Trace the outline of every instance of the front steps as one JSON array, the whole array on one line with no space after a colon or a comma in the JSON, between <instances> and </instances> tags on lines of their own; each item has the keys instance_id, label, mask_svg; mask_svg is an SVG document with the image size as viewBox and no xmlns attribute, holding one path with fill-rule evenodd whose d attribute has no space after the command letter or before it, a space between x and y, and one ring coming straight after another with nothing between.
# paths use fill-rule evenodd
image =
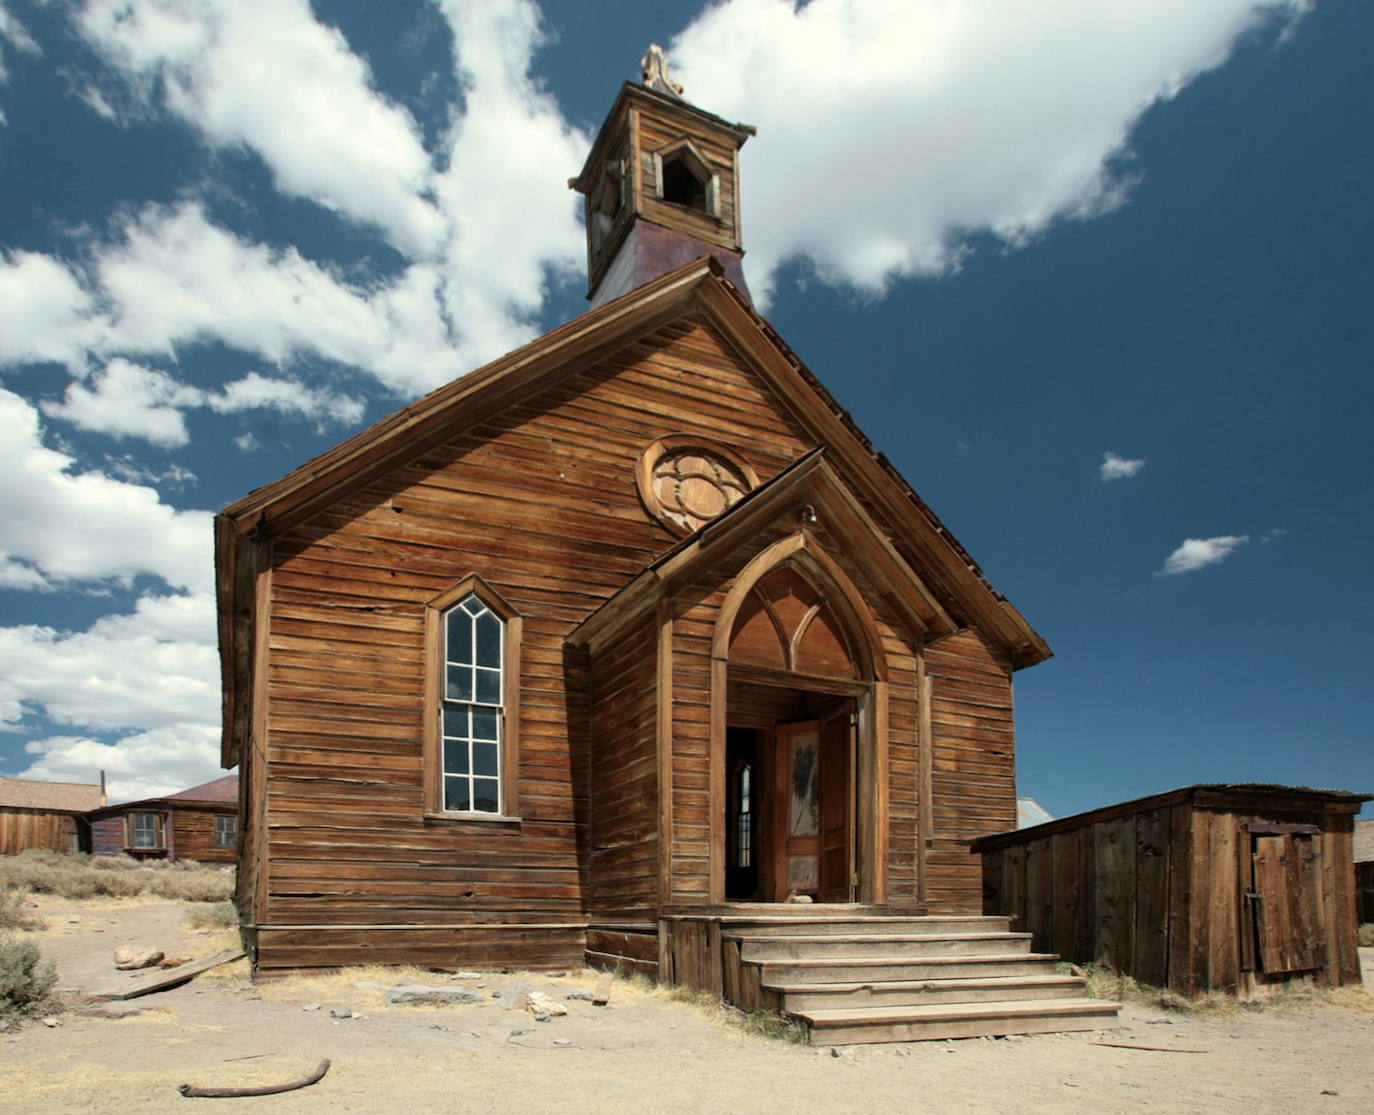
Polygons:
<instances>
[{"instance_id":1,"label":"front steps","mask_svg":"<svg viewBox=\"0 0 1374 1115\"><path fill-rule=\"evenodd\" d=\"M1008 917L895 917L876 913L809 910L805 914L788 912L720 917L720 937L727 966L738 967L725 986L739 990L740 1006L771 1005L808 1025L812 1045L836 1045L1089 1030L1113 1025L1119 1005L1087 998L1085 979L1055 973L1055 955L1031 953L1031 935L1010 932Z\"/></svg>"}]
</instances>

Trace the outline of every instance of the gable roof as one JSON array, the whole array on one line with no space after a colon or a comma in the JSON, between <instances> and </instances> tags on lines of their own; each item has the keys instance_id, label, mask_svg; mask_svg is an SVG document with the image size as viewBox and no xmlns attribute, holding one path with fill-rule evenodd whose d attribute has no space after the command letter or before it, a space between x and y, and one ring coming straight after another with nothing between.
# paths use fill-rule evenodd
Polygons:
<instances>
[{"instance_id":1,"label":"gable roof","mask_svg":"<svg viewBox=\"0 0 1374 1115\"><path fill-rule=\"evenodd\" d=\"M250 676L254 592L253 539L272 536L447 439L690 312L701 316L724 337L740 358L769 386L782 406L824 447L831 466L843 473L861 501L896 534L896 544L955 622L975 625L1007 649L1016 668L1044 661L1052 653L1044 640L991 584L961 545L888 460L875 449L829 392L725 277L721 264L707 255L584 314L482 368L445 385L397 411L284 476L226 507L216 518L216 565L224 708L223 763L232 766L248 706L236 679Z\"/></svg>"},{"instance_id":2,"label":"gable roof","mask_svg":"<svg viewBox=\"0 0 1374 1115\"><path fill-rule=\"evenodd\" d=\"M227 776L172 794L135 800L105 807L94 812L104 815L142 808L148 808L173 803L180 805L237 806L238 800L239 779L237 774Z\"/></svg>"},{"instance_id":3,"label":"gable roof","mask_svg":"<svg viewBox=\"0 0 1374 1115\"><path fill-rule=\"evenodd\" d=\"M41 810L57 812L84 813L104 805L101 785L10 779L0 779L0 808Z\"/></svg>"}]
</instances>

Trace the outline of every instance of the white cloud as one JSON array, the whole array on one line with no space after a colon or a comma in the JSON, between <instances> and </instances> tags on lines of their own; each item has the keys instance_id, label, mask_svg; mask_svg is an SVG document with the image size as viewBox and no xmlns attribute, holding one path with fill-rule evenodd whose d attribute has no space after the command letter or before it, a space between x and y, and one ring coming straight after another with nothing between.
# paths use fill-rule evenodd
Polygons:
<instances>
[{"instance_id":1,"label":"white cloud","mask_svg":"<svg viewBox=\"0 0 1374 1115\"><path fill-rule=\"evenodd\" d=\"M258 448L260 444L254 434L250 431L246 431L234 439L235 444L242 452L250 452Z\"/></svg>"},{"instance_id":2,"label":"white cloud","mask_svg":"<svg viewBox=\"0 0 1374 1115\"><path fill-rule=\"evenodd\" d=\"M40 756L20 775L25 778L60 781L97 782L101 771L107 773L107 790L111 804L174 793L225 775L219 767L218 731L212 724L180 724L131 734L108 744L86 736L61 735L30 741L24 748L29 755Z\"/></svg>"},{"instance_id":3,"label":"white cloud","mask_svg":"<svg viewBox=\"0 0 1374 1115\"><path fill-rule=\"evenodd\" d=\"M180 447L190 441L183 414L184 410L205 406L220 414L259 409L269 409L313 419L321 426L331 423L353 424L362 417L364 406L359 400L324 390L314 390L292 380L267 378L254 371L214 392L187 385L165 372L117 358L92 377L89 386L76 380L69 385L61 403L42 403L43 412L87 430L103 432L118 438L137 437L163 447Z\"/></svg>"},{"instance_id":4,"label":"white cloud","mask_svg":"<svg viewBox=\"0 0 1374 1115\"><path fill-rule=\"evenodd\" d=\"M1206 539L1187 539L1167 557L1161 569L1156 572L1156 576L1169 576L1191 572L1221 562L1248 540L1248 536L1218 536Z\"/></svg>"},{"instance_id":5,"label":"white cloud","mask_svg":"<svg viewBox=\"0 0 1374 1115\"><path fill-rule=\"evenodd\" d=\"M7 43L22 52L32 55L41 55L41 49L23 25L4 4L0 2L0 42ZM0 48L0 83L8 79L8 73L4 63L4 52ZM4 114L0 111L0 125L5 122Z\"/></svg>"},{"instance_id":6,"label":"white cloud","mask_svg":"<svg viewBox=\"0 0 1374 1115\"><path fill-rule=\"evenodd\" d=\"M37 412L19 396L0 387L0 504L6 511L0 518L0 551L38 571L47 583L115 579L126 583L139 574L157 575L175 588L206 590L213 583L211 516L207 511L179 511L162 502L154 489L117 480L97 472L77 472L73 457L44 447Z\"/></svg>"},{"instance_id":7,"label":"white cloud","mask_svg":"<svg viewBox=\"0 0 1374 1115\"><path fill-rule=\"evenodd\" d=\"M1144 468L1147 462L1143 459L1128 459L1110 451L1105 451L1099 469L1099 479L1105 482L1134 477Z\"/></svg>"},{"instance_id":8,"label":"white cloud","mask_svg":"<svg viewBox=\"0 0 1374 1115\"><path fill-rule=\"evenodd\" d=\"M58 261L42 254L18 251L10 253L0 249L0 365L50 361L71 364L80 363L85 322L92 309L91 299L68 268Z\"/></svg>"},{"instance_id":9,"label":"white cloud","mask_svg":"<svg viewBox=\"0 0 1374 1115\"><path fill-rule=\"evenodd\" d=\"M1270 14L1296 19L1306 0L1036 0L925 0L810 0L727 0L710 8L676 38L669 53L689 99L712 111L758 125L759 135L744 151L746 270L757 295L766 295L775 267L790 256L808 255L826 280L879 290L894 276L941 272L955 265L967 231L986 228L1012 245L1036 235L1058 217L1091 215L1120 203L1129 185L1106 161L1125 150L1132 126L1152 103L1173 97L1191 78L1222 63L1240 36Z\"/></svg>"},{"instance_id":10,"label":"white cloud","mask_svg":"<svg viewBox=\"0 0 1374 1115\"><path fill-rule=\"evenodd\" d=\"M367 63L352 52L338 30L316 21L306 0L89 0L77 19L77 28L109 62L219 147L249 146L264 158L281 193L307 198L358 221L378 225L396 246L409 253L426 254L441 238L443 219L425 196L432 171L413 119L374 87Z\"/></svg>"}]
</instances>

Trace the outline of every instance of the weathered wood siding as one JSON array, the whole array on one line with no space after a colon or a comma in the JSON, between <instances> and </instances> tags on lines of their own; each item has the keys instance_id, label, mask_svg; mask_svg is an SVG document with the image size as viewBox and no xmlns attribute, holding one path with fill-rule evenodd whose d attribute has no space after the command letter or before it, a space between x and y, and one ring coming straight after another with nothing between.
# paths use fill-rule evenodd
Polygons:
<instances>
[{"instance_id":1,"label":"weathered wood siding","mask_svg":"<svg viewBox=\"0 0 1374 1115\"><path fill-rule=\"evenodd\" d=\"M968 630L925 647L925 668L931 691L931 846L925 850L927 905L930 913L975 914L981 911L981 872L978 860L968 854L968 841L1014 827L1016 815L1015 762L1011 668L1009 659L974 630Z\"/></svg>"},{"instance_id":2,"label":"weathered wood siding","mask_svg":"<svg viewBox=\"0 0 1374 1115\"><path fill-rule=\"evenodd\" d=\"M657 910L659 891L659 809L656 734L657 712L657 626L645 622L619 643L598 653L593 662L590 742L590 810L591 830L589 856L590 906L593 921L621 921L652 918Z\"/></svg>"},{"instance_id":3,"label":"weathered wood siding","mask_svg":"<svg viewBox=\"0 0 1374 1115\"><path fill-rule=\"evenodd\" d=\"M0 808L0 855L13 855L30 848L66 852L80 851L77 818L71 814L47 811Z\"/></svg>"},{"instance_id":4,"label":"weathered wood siding","mask_svg":"<svg viewBox=\"0 0 1374 1115\"><path fill-rule=\"evenodd\" d=\"M233 863L236 859L236 848L215 846L215 816L234 816L233 810L176 806L169 811L168 830L168 842L174 858L221 864Z\"/></svg>"},{"instance_id":5,"label":"weathered wood siding","mask_svg":"<svg viewBox=\"0 0 1374 1115\"><path fill-rule=\"evenodd\" d=\"M118 813L93 820L91 824L92 852L97 855L120 855L124 853L127 841L125 816Z\"/></svg>"},{"instance_id":6,"label":"weathered wood siding","mask_svg":"<svg viewBox=\"0 0 1374 1115\"><path fill-rule=\"evenodd\" d=\"M579 960L590 897L583 889L589 803L586 710L577 703L586 686L585 665L568 659L565 634L678 538L643 511L635 484L635 464L646 445L669 432L691 433L733 447L766 480L808 447L800 429L710 329L687 319L664 329L606 362L463 433L293 529L274 544L264 717L265 835L256 848L260 926L319 926L321 929L259 929L260 966L330 965L383 956L400 960L481 962L495 937L451 927L495 923L542 923L574 927L528 931L505 963ZM426 820L421 767L423 603L471 572L481 575L523 618L519 744L519 825ZM383 924L405 927L371 933L334 926Z\"/></svg>"},{"instance_id":7,"label":"weathered wood siding","mask_svg":"<svg viewBox=\"0 0 1374 1115\"><path fill-rule=\"evenodd\" d=\"M1082 964L1103 963L1140 981L1192 994L1209 989L1237 989L1248 995L1297 975L1311 975L1324 985L1335 986L1360 980L1356 949L1353 868L1349 868L1352 821L1348 812L1325 811L1310 798L1295 798L1289 810L1268 802L1198 805L1187 790L1116 807L994 838L982 852L985 914L1011 914L1013 930L1033 933L1033 948ZM1257 931L1257 912L1245 893L1251 888L1255 836L1247 826L1296 826L1315 830L1300 837L1312 864L1312 891L1282 895L1284 909L1272 909L1278 897L1268 894L1270 939L1266 944ZM1314 958L1288 973L1263 951L1267 947Z\"/></svg>"},{"instance_id":8,"label":"weathered wood siding","mask_svg":"<svg viewBox=\"0 0 1374 1115\"><path fill-rule=\"evenodd\" d=\"M670 118L660 117L652 110L637 110L641 157L639 171L643 213L649 220L693 237L705 243L735 249L740 247L736 234L736 183L734 170L735 150L733 142L714 129L706 126L688 116L675 114ZM718 177L719 212L717 216L665 201L656 196L657 184L653 152L685 136Z\"/></svg>"}]
</instances>

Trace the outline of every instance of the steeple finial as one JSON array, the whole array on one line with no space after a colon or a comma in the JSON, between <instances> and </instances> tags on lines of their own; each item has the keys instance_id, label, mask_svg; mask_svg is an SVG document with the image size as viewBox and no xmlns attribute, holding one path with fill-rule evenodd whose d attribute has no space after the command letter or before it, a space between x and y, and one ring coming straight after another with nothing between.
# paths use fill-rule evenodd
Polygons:
<instances>
[{"instance_id":1,"label":"steeple finial","mask_svg":"<svg viewBox=\"0 0 1374 1115\"><path fill-rule=\"evenodd\" d=\"M672 80L669 74L669 62L665 51L657 43L650 43L641 63L642 84L656 91L680 98L683 92L683 87Z\"/></svg>"}]
</instances>

